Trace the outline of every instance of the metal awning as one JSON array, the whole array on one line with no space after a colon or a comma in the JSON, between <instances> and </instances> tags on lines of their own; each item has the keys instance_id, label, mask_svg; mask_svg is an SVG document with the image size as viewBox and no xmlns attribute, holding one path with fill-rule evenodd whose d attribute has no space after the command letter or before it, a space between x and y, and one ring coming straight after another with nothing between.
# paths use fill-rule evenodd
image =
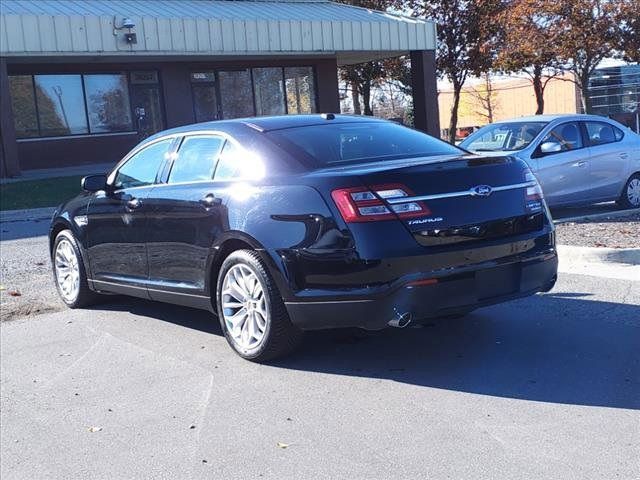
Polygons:
<instances>
[{"instance_id":1,"label":"metal awning","mask_svg":"<svg viewBox=\"0 0 640 480\"><path fill-rule=\"evenodd\" d=\"M0 5L0 54L7 57L97 56L137 57L142 56L196 56L217 57L240 56L327 55L336 56L340 65L403 54L411 50L429 50L435 48L436 25L429 21L320 0L261 1L181 0L1 0ZM136 33L136 43L127 42L126 33ZM124 28L125 18L136 25L132 28Z\"/></svg>"}]
</instances>

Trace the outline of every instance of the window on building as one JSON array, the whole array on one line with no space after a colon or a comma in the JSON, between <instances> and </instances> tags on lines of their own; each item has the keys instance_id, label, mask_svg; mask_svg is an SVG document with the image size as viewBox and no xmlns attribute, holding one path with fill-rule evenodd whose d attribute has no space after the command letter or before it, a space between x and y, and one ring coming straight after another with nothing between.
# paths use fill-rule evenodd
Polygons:
<instances>
[{"instance_id":1,"label":"window on building","mask_svg":"<svg viewBox=\"0 0 640 480\"><path fill-rule=\"evenodd\" d=\"M275 68L257 68L253 69L254 94L256 109L256 115L281 115L286 113L284 93L284 81L282 68L277 67Z\"/></svg>"},{"instance_id":2,"label":"window on building","mask_svg":"<svg viewBox=\"0 0 640 480\"><path fill-rule=\"evenodd\" d=\"M259 67L248 69L191 72L191 83L195 117L197 122L215 120L221 118L227 119L253 116L310 113L316 112L316 105L313 67Z\"/></svg>"},{"instance_id":3,"label":"window on building","mask_svg":"<svg viewBox=\"0 0 640 480\"><path fill-rule=\"evenodd\" d=\"M185 138L178 152L178 156L173 165L168 180L169 183L191 182L212 180L217 158L224 142L223 138L216 136L193 136Z\"/></svg>"},{"instance_id":4,"label":"window on building","mask_svg":"<svg viewBox=\"0 0 640 480\"><path fill-rule=\"evenodd\" d=\"M34 80L39 124L40 128L40 136L56 136L80 134L88 134L88 129L81 75L35 75Z\"/></svg>"},{"instance_id":5,"label":"window on building","mask_svg":"<svg viewBox=\"0 0 640 480\"><path fill-rule=\"evenodd\" d=\"M100 133L129 131L133 130L129 93L126 74L92 74L84 76L84 85L89 124L91 133Z\"/></svg>"},{"instance_id":6,"label":"window on building","mask_svg":"<svg viewBox=\"0 0 640 480\"><path fill-rule=\"evenodd\" d=\"M57 74L17 75L9 77L10 88L17 138L47 137L86 134L93 134L134 131L127 74L122 73L114 74Z\"/></svg>"},{"instance_id":7,"label":"window on building","mask_svg":"<svg viewBox=\"0 0 640 480\"><path fill-rule=\"evenodd\" d=\"M9 77L9 82L12 110L13 112L16 134L18 138L22 138L35 137L39 136L37 116L32 76L28 75L19 75Z\"/></svg>"},{"instance_id":8,"label":"window on building","mask_svg":"<svg viewBox=\"0 0 640 480\"><path fill-rule=\"evenodd\" d=\"M215 72L211 71L205 72L195 72L191 74L192 89L194 110L196 122L202 122L216 120L219 118L218 111L218 104L216 94L216 89Z\"/></svg>"},{"instance_id":9,"label":"window on building","mask_svg":"<svg viewBox=\"0 0 640 480\"><path fill-rule=\"evenodd\" d=\"M123 189L144 186L154 184L158 171L164 160L173 139L167 139L152 144L144 148L129 158L116 174L114 185L116 189Z\"/></svg>"},{"instance_id":10,"label":"window on building","mask_svg":"<svg viewBox=\"0 0 640 480\"><path fill-rule=\"evenodd\" d=\"M313 70L312 67L289 67L284 69L287 98L287 110L289 114L302 113L312 113L316 111L315 104L315 91Z\"/></svg>"},{"instance_id":11,"label":"window on building","mask_svg":"<svg viewBox=\"0 0 640 480\"><path fill-rule=\"evenodd\" d=\"M222 111L222 118L228 119L233 118L254 116L253 92L251 80L251 74L249 68L240 70L218 71L218 78Z\"/></svg>"}]
</instances>

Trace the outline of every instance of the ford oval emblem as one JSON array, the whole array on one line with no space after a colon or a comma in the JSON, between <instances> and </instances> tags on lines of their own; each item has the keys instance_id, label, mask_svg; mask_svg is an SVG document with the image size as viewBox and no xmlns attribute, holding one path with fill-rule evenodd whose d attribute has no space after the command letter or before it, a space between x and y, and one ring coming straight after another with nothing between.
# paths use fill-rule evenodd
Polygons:
<instances>
[{"instance_id":1,"label":"ford oval emblem","mask_svg":"<svg viewBox=\"0 0 640 480\"><path fill-rule=\"evenodd\" d=\"M481 185L474 187L470 190L474 196L480 196L485 197L489 196L492 192L492 187L487 185Z\"/></svg>"}]
</instances>

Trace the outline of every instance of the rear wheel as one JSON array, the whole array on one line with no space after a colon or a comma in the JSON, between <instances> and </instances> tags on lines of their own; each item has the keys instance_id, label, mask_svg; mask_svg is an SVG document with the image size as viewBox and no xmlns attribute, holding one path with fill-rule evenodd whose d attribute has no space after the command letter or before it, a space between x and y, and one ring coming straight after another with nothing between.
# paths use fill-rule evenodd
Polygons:
<instances>
[{"instance_id":1,"label":"rear wheel","mask_svg":"<svg viewBox=\"0 0 640 480\"><path fill-rule=\"evenodd\" d=\"M87 306L95 302L97 295L89 289L85 269L80 251L73 233L69 230L63 230L56 236L53 249L52 261L56 286L59 294L64 303L71 308L79 308Z\"/></svg>"},{"instance_id":2,"label":"rear wheel","mask_svg":"<svg viewBox=\"0 0 640 480\"><path fill-rule=\"evenodd\" d=\"M629 178L617 203L624 208L640 208L640 174L636 173Z\"/></svg>"},{"instance_id":3,"label":"rear wheel","mask_svg":"<svg viewBox=\"0 0 640 480\"><path fill-rule=\"evenodd\" d=\"M217 285L217 309L223 332L229 344L243 358L259 362L275 359L293 351L299 345L303 333L291 323L279 292L265 265L256 252L249 250L239 250L230 254L224 261L219 273Z\"/></svg>"}]
</instances>

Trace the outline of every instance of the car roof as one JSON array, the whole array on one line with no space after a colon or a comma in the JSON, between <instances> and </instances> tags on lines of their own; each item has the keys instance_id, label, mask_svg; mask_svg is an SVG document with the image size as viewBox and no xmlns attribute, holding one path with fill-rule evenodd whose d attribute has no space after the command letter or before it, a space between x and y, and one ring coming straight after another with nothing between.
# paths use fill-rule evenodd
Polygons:
<instances>
[{"instance_id":1,"label":"car roof","mask_svg":"<svg viewBox=\"0 0 640 480\"><path fill-rule=\"evenodd\" d=\"M557 120L610 120L606 117L597 115L581 114L544 114L540 115L532 115L519 117L506 120L501 120L494 123L531 122L551 122Z\"/></svg>"},{"instance_id":2,"label":"car roof","mask_svg":"<svg viewBox=\"0 0 640 480\"><path fill-rule=\"evenodd\" d=\"M214 130L217 131L229 132L240 127L250 128L256 131L261 132L332 123L337 123L341 124L350 123L385 123L389 121L368 116L335 114L330 113L326 114L302 114L256 117L211 121L187 125L163 131L149 138L149 140L170 135L181 134L189 134Z\"/></svg>"}]
</instances>

